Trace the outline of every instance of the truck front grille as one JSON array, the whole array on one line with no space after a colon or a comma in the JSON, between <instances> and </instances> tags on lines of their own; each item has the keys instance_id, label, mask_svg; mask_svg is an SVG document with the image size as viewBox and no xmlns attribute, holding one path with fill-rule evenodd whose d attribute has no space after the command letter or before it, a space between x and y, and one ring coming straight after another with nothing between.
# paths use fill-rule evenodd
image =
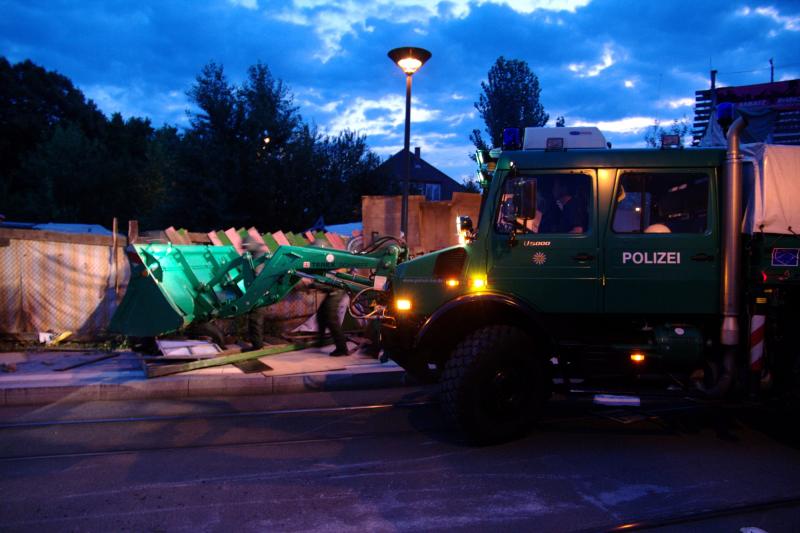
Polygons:
<instances>
[{"instance_id":1,"label":"truck front grille","mask_svg":"<svg viewBox=\"0 0 800 533\"><path fill-rule=\"evenodd\" d=\"M462 273L467 255L465 248L456 248L442 253L437 257L433 272L435 277L440 278L460 277Z\"/></svg>"}]
</instances>

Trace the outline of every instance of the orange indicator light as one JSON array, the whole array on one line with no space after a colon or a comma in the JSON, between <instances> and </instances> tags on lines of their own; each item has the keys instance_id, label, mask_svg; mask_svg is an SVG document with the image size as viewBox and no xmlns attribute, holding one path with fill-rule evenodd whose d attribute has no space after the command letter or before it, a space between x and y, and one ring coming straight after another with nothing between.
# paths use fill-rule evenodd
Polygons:
<instances>
[{"instance_id":1,"label":"orange indicator light","mask_svg":"<svg viewBox=\"0 0 800 533\"><path fill-rule=\"evenodd\" d=\"M641 353L634 353L630 355L631 362L639 364L645 362L645 355Z\"/></svg>"},{"instance_id":2,"label":"orange indicator light","mask_svg":"<svg viewBox=\"0 0 800 533\"><path fill-rule=\"evenodd\" d=\"M458 279L450 278L451 279L447 279L445 283L449 287L453 288L459 286L460 283Z\"/></svg>"},{"instance_id":3,"label":"orange indicator light","mask_svg":"<svg viewBox=\"0 0 800 533\"><path fill-rule=\"evenodd\" d=\"M479 277L475 277L471 279L472 287L475 289L482 289L486 287L486 278Z\"/></svg>"}]
</instances>

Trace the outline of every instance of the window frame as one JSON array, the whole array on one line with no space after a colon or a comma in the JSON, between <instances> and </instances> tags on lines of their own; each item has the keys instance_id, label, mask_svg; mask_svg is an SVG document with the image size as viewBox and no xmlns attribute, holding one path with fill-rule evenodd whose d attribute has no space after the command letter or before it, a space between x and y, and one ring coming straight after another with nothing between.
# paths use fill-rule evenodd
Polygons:
<instances>
[{"instance_id":1,"label":"window frame","mask_svg":"<svg viewBox=\"0 0 800 533\"><path fill-rule=\"evenodd\" d=\"M491 220L492 230L495 235L508 236L513 234L516 238L527 239L536 239L544 235L549 239L559 237L578 238L593 235L598 222L596 213L598 199L597 182L597 171L593 168L551 169L519 169L515 168L505 173L502 183L498 188L494 201L495 210L493 220ZM579 174L586 177L589 185L588 192L588 197L586 201L588 227L581 233L558 232L540 233L519 233L500 231L498 225L500 217L502 201L508 180L523 177L570 175ZM537 182L537 195L539 186Z\"/></svg>"},{"instance_id":2,"label":"window frame","mask_svg":"<svg viewBox=\"0 0 800 533\"><path fill-rule=\"evenodd\" d=\"M611 234L619 236L638 236L655 237L681 236L685 237L698 236L709 236L715 234L717 230L716 211L716 204L715 200L717 175L715 169L711 168L617 168L615 182L611 197L611 207L608 219L608 230ZM673 175L690 174L704 174L708 180L706 204L706 226L704 231L698 232L676 232L662 233L628 232L615 230L614 223L618 210L618 203L616 199L622 186L623 176L628 173L639 174L669 174Z\"/></svg>"}]
</instances>

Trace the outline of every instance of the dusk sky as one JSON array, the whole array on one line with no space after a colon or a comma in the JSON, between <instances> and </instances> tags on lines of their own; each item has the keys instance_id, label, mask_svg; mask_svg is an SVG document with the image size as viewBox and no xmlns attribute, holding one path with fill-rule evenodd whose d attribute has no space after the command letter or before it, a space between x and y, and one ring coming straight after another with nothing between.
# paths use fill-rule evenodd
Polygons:
<instances>
[{"instance_id":1,"label":"dusk sky","mask_svg":"<svg viewBox=\"0 0 800 533\"><path fill-rule=\"evenodd\" d=\"M541 81L543 104L554 125L556 116L565 115L567 125L598 125L616 147L643 146L644 129L658 119L665 123L686 117L691 123L695 90L709 87L709 68L717 69L720 86L769 82L769 58L775 58L775 80L800 78L800 2L722 1L472 0L433 1L415 0L270 0L0 1L0 53L13 62L28 59L67 76L106 113L149 117L155 126L167 123L185 127L189 105L185 93L204 64L212 60L223 65L231 82L241 82L249 65L262 61L287 84L304 119L317 125L321 132L335 134L347 128L366 134L371 148L384 158L403 147L404 75L385 55L394 46L422 46L434 56L413 78L412 146L422 146L422 156L458 181L474 175L469 132L484 125L473 106L490 66L498 56L525 60Z\"/></svg>"}]
</instances>

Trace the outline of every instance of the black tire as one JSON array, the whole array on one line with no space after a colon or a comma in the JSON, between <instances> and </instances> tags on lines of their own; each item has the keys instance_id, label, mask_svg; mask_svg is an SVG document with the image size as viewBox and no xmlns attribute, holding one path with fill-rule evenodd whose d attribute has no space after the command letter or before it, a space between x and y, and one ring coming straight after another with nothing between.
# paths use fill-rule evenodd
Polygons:
<instances>
[{"instance_id":1,"label":"black tire","mask_svg":"<svg viewBox=\"0 0 800 533\"><path fill-rule=\"evenodd\" d=\"M539 415L542 407L550 394L541 355L535 349L533 340L518 328L502 325L483 327L472 333L456 346L445 366L442 378L442 402L445 415L472 441L478 444L488 444L506 441L523 436L530 428Z\"/></svg>"}]
</instances>

